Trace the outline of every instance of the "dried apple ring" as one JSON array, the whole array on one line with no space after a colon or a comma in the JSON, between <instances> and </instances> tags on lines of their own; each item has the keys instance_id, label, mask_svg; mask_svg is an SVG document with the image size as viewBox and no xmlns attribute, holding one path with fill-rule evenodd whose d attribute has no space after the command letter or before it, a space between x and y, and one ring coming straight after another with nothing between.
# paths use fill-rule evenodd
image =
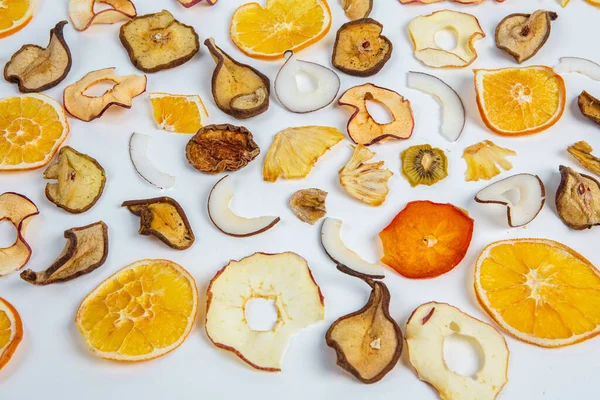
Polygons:
<instances>
[{"instance_id":1,"label":"dried apple ring","mask_svg":"<svg viewBox=\"0 0 600 400\"><path fill-rule=\"evenodd\" d=\"M111 24L128 20L136 16L137 12L133 3L129 0L70 0L68 14L76 30L81 31L85 30L94 24ZM95 3L101 3L113 7L96 12L94 10Z\"/></svg>"},{"instance_id":2,"label":"dried apple ring","mask_svg":"<svg viewBox=\"0 0 600 400\"><path fill-rule=\"evenodd\" d=\"M477 56L474 46L474 42L486 36L475 16L465 13L447 10L441 10L425 16L418 16L409 23L408 28L414 47L415 57L427 66L439 68L444 67L458 68L465 67L474 62ZM456 35L457 46L451 50L446 50L436 44L435 35L444 29L451 29Z\"/></svg>"},{"instance_id":3,"label":"dried apple ring","mask_svg":"<svg viewBox=\"0 0 600 400\"><path fill-rule=\"evenodd\" d=\"M0 195L0 221L7 220L15 227L17 234L15 242L12 246L5 248L0 248L0 276L6 275L19 269L26 265L30 258L32 252L30 247L25 240L24 235L27 226L31 218L39 214L39 210L35 204L25 196L15 193L7 192Z\"/></svg>"}]
</instances>

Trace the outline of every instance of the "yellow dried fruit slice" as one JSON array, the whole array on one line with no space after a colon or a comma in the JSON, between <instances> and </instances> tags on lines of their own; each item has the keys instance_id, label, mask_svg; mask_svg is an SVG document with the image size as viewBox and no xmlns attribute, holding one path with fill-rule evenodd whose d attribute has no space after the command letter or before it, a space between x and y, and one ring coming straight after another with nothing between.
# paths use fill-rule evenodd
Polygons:
<instances>
[{"instance_id":1,"label":"yellow dried fruit slice","mask_svg":"<svg viewBox=\"0 0 600 400\"><path fill-rule=\"evenodd\" d=\"M366 163L376 155L363 145L359 144L354 149L353 155L346 165L339 172L340 183L349 194L361 201L372 206L379 206L383 204L389 192L388 181L393 174L390 170L383 168L384 161L380 161L373 163Z\"/></svg>"},{"instance_id":2,"label":"yellow dried fruit slice","mask_svg":"<svg viewBox=\"0 0 600 400\"><path fill-rule=\"evenodd\" d=\"M160 129L171 132L180 133L193 134L203 127L203 123L208 117L208 113L199 95L180 95L164 93L150 93L149 96L152 105L154 118Z\"/></svg>"},{"instance_id":3,"label":"yellow dried fruit slice","mask_svg":"<svg viewBox=\"0 0 600 400\"><path fill-rule=\"evenodd\" d=\"M23 337L23 325L19 314L15 308L9 303L7 301L0 297L0 370L9 362L21 341Z\"/></svg>"},{"instance_id":4,"label":"yellow dried fruit slice","mask_svg":"<svg viewBox=\"0 0 600 400\"><path fill-rule=\"evenodd\" d=\"M501 172L498 166L505 170L512 170L512 164L505 158L509 156L516 156L516 152L512 150L498 146L490 140L485 141L469 146L464 150L463 157L467 164L467 170L465 176L466 181L488 180L500 174Z\"/></svg>"}]
</instances>

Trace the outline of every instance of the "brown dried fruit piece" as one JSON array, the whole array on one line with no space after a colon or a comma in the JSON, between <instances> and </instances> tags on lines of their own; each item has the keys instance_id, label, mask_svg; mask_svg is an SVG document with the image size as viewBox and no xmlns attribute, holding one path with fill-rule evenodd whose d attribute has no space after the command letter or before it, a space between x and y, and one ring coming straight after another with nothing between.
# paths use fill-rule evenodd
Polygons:
<instances>
[{"instance_id":1,"label":"brown dried fruit piece","mask_svg":"<svg viewBox=\"0 0 600 400\"><path fill-rule=\"evenodd\" d=\"M391 41L386 37L382 35L383 25L376 21L370 18L363 18L357 20L348 22L342 25L337 33L332 59L333 66L346 74L363 77L371 76L377 74L383 67L391 57L393 47Z\"/></svg>"},{"instance_id":2,"label":"brown dried fruit piece","mask_svg":"<svg viewBox=\"0 0 600 400\"><path fill-rule=\"evenodd\" d=\"M254 142L252 134L244 127L239 127L228 124L222 124L220 125L209 125L202 128L191 138L186 147L186 156L188 161L195 169L209 173L219 173L225 171L236 171L243 168L260 154L260 150L257 144Z\"/></svg>"},{"instance_id":3,"label":"brown dried fruit piece","mask_svg":"<svg viewBox=\"0 0 600 400\"><path fill-rule=\"evenodd\" d=\"M558 14L551 11L539 10L531 14L512 14L507 16L498 24L495 34L496 46L512 55L519 64L533 57L543 46L549 37L551 30L551 23L558 18Z\"/></svg>"},{"instance_id":4,"label":"brown dried fruit piece","mask_svg":"<svg viewBox=\"0 0 600 400\"><path fill-rule=\"evenodd\" d=\"M269 107L270 81L268 77L248 65L237 62L215 44L214 39L210 38L204 42L216 64L212 77L212 92L216 105L225 113L239 119L244 119L256 116L266 111Z\"/></svg>"},{"instance_id":5,"label":"brown dried fruit piece","mask_svg":"<svg viewBox=\"0 0 600 400\"><path fill-rule=\"evenodd\" d=\"M139 234L147 236L152 235L156 237L171 248L178 250L184 250L192 246L195 240L195 237L186 215L181 206L173 199L169 197L159 197L150 199L126 201L122 203L121 207L126 207L135 215L141 217Z\"/></svg>"},{"instance_id":6,"label":"brown dried fruit piece","mask_svg":"<svg viewBox=\"0 0 600 400\"><path fill-rule=\"evenodd\" d=\"M73 228L64 232L64 236L68 241L61 254L49 268L44 271L39 272L35 272L30 269L23 271L20 276L23 280L36 285L45 285L72 280L82 275L90 273L104 264L108 254L108 229L104 222L100 221L83 227Z\"/></svg>"},{"instance_id":7,"label":"brown dried fruit piece","mask_svg":"<svg viewBox=\"0 0 600 400\"><path fill-rule=\"evenodd\" d=\"M190 60L199 50L199 41L198 36L193 27L181 23L174 18L172 14L164 10L158 13L139 16L124 24L120 30L120 40L127 51L131 61L135 67L142 71L150 73L172 68L179 66Z\"/></svg>"},{"instance_id":8,"label":"brown dried fruit piece","mask_svg":"<svg viewBox=\"0 0 600 400\"><path fill-rule=\"evenodd\" d=\"M594 150L587 142L583 141L579 141L572 146L568 147L568 152L575 157L580 164L582 166L588 170L600 176L600 159L590 153Z\"/></svg>"},{"instance_id":9,"label":"brown dried fruit piece","mask_svg":"<svg viewBox=\"0 0 600 400\"><path fill-rule=\"evenodd\" d=\"M25 240L24 235L31 218L39 214L39 211L36 205L26 197L20 194L11 192L6 192L0 195L0 222L6 220L12 224L16 230L16 237L15 241L10 247L0 248L0 276L6 275L19 269L26 265L30 258L32 253L31 248Z\"/></svg>"},{"instance_id":10,"label":"brown dried fruit piece","mask_svg":"<svg viewBox=\"0 0 600 400\"><path fill-rule=\"evenodd\" d=\"M45 190L46 198L59 207L71 213L82 213L90 209L102 195L106 180L105 172L101 165L93 158L78 152L69 146L65 146L60 150L56 161L47 168L44 172L44 178L59 181L56 183L48 183Z\"/></svg>"},{"instance_id":11,"label":"brown dried fruit piece","mask_svg":"<svg viewBox=\"0 0 600 400\"><path fill-rule=\"evenodd\" d=\"M70 50L63 36L63 28L69 22L65 21L60 21L50 32L50 38L48 46L45 48L31 44L24 45L14 54L6 65L4 71L4 78L9 82L17 84L20 92L24 93L41 92L56 86L64 80L71 69L72 61Z\"/></svg>"},{"instance_id":12,"label":"brown dried fruit piece","mask_svg":"<svg viewBox=\"0 0 600 400\"><path fill-rule=\"evenodd\" d=\"M578 98L578 105L580 110L583 115L598 124L600 124L600 100L591 95L587 91L583 91Z\"/></svg>"},{"instance_id":13,"label":"brown dried fruit piece","mask_svg":"<svg viewBox=\"0 0 600 400\"><path fill-rule=\"evenodd\" d=\"M313 225L326 215L326 204L325 204L328 193L322 190L314 188L296 191L291 197L289 203L290 207L295 215L302 221Z\"/></svg>"},{"instance_id":14,"label":"brown dried fruit piece","mask_svg":"<svg viewBox=\"0 0 600 400\"><path fill-rule=\"evenodd\" d=\"M373 4L373 0L341 0L343 8L347 17L351 20L355 20L368 17L372 10Z\"/></svg>"},{"instance_id":15,"label":"brown dried fruit piece","mask_svg":"<svg viewBox=\"0 0 600 400\"><path fill-rule=\"evenodd\" d=\"M564 166L560 166L561 182L557 190L556 199L556 206L558 214L562 221L568 226L573 229L578 230L588 229L600 224L600 182L592 177L587 175L577 173L573 169Z\"/></svg>"}]
</instances>

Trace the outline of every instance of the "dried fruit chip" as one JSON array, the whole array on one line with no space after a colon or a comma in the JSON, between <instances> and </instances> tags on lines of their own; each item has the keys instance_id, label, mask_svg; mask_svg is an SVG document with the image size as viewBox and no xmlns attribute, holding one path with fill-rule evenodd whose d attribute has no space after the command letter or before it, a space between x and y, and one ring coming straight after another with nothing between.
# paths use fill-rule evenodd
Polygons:
<instances>
[{"instance_id":1,"label":"dried fruit chip","mask_svg":"<svg viewBox=\"0 0 600 400\"><path fill-rule=\"evenodd\" d=\"M70 0L68 14L76 30L81 31L85 30L93 24L111 24L128 20L136 16L137 12L133 3L129 0ZM110 7L97 12L94 9L97 4L102 4Z\"/></svg>"},{"instance_id":2,"label":"dried fruit chip","mask_svg":"<svg viewBox=\"0 0 600 400\"><path fill-rule=\"evenodd\" d=\"M56 86L65 79L71 68L72 61L70 50L63 36L63 29L68 21L60 21L50 32L50 40L48 46L44 48L34 45L28 44L21 47L11 58L4 68L4 78L9 82L17 84L20 92L24 93L37 92L41 92Z\"/></svg>"},{"instance_id":3,"label":"dried fruit chip","mask_svg":"<svg viewBox=\"0 0 600 400\"><path fill-rule=\"evenodd\" d=\"M465 256L469 247L473 235L474 221L464 211L451 204L441 204L428 201L413 201L408 204L379 235L383 244L384 255L381 259L383 263L389 266L405 277L415 279L433 278L449 272L457 266Z\"/></svg>"},{"instance_id":4,"label":"dried fruit chip","mask_svg":"<svg viewBox=\"0 0 600 400\"><path fill-rule=\"evenodd\" d=\"M382 35L383 25L376 21L370 18L363 18L354 21L348 22L342 25L337 33L332 59L333 66L341 71L350 75L365 77L377 74L383 67L391 57L393 47L391 41L386 37Z\"/></svg>"},{"instance_id":5,"label":"dried fruit chip","mask_svg":"<svg viewBox=\"0 0 600 400\"><path fill-rule=\"evenodd\" d=\"M328 193L322 190L314 188L309 189L305 189L295 192L290 199L289 204L292 211L297 218L304 222L314 225L315 223L326 215L326 200Z\"/></svg>"},{"instance_id":6,"label":"dried fruit chip","mask_svg":"<svg viewBox=\"0 0 600 400\"><path fill-rule=\"evenodd\" d=\"M33 11L35 7L35 0L8 0L2 2L2 7L0 7L0 19L1 23L0 28L0 38L8 37L24 28L31 20L33 16Z\"/></svg>"},{"instance_id":7,"label":"dried fruit chip","mask_svg":"<svg viewBox=\"0 0 600 400\"><path fill-rule=\"evenodd\" d=\"M195 237L186 215L181 206L173 199L169 197L159 197L150 199L126 201L122 203L121 207L127 207L129 211L135 215L140 217L140 228L138 234L147 236L153 235L170 247L177 250L184 250L192 246L195 240Z\"/></svg>"},{"instance_id":8,"label":"dried fruit chip","mask_svg":"<svg viewBox=\"0 0 600 400\"><path fill-rule=\"evenodd\" d=\"M517 155L515 151L505 148L500 147L488 140L469 146L464 150L463 157L467 164L467 170L465 176L466 181L477 181L481 179L488 180L496 176L501 173L497 166L498 165L505 170L512 170L512 164L506 160L506 157Z\"/></svg>"},{"instance_id":9,"label":"dried fruit chip","mask_svg":"<svg viewBox=\"0 0 600 400\"><path fill-rule=\"evenodd\" d=\"M36 285L45 285L72 280L82 275L90 273L104 264L108 255L108 229L104 222L100 221L83 227L73 228L64 232L64 237L68 241L60 256L54 262L49 268L41 272L35 272L30 269L23 271L20 276L23 280Z\"/></svg>"},{"instance_id":10,"label":"dried fruit chip","mask_svg":"<svg viewBox=\"0 0 600 400\"><path fill-rule=\"evenodd\" d=\"M87 155L78 152L69 146L65 146L60 150L56 161L47 168L44 172L44 178L59 181L56 183L47 183L45 191L46 197L53 203L59 207L71 213L82 213L90 209L98 200L102 194L106 180L105 172L101 165L94 159Z\"/></svg>"},{"instance_id":11,"label":"dried fruit chip","mask_svg":"<svg viewBox=\"0 0 600 400\"><path fill-rule=\"evenodd\" d=\"M288 128L276 134L270 147L265 159L263 171L263 179L268 182L274 182L280 177L287 179L298 179L306 177L316 162L324 153L343 139L344 135L335 128L319 126L304 126L302 127Z\"/></svg>"},{"instance_id":12,"label":"dried fruit chip","mask_svg":"<svg viewBox=\"0 0 600 400\"><path fill-rule=\"evenodd\" d=\"M210 38L204 42L216 64L212 77L212 92L216 105L224 112L238 119L244 119L256 116L266 111L269 107L270 83L268 77L248 65L237 62L215 44L214 39Z\"/></svg>"},{"instance_id":13,"label":"dried fruit chip","mask_svg":"<svg viewBox=\"0 0 600 400\"><path fill-rule=\"evenodd\" d=\"M142 179L154 186L160 189L168 189L174 187L176 183L176 177L167 174L158 169L146 155L147 149L151 139L149 135L142 134L135 132L130 136L129 147L129 152L132 163L135 170Z\"/></svg>"},{"instance_id":14,"label":"dried fruit chip","mask_svg":"<svg viewBox=\"0 0 600 400\"><path fill-rule=\"evenodd\" d=\"M23 326L22 321L18 312L8 301L0 297L0 370L9 362L23 338Z\"/></svg>"},{"instance_id":15,"label":"dried fruit chip","mask_svg":"<svg viewBox=\"0 0 600 400\"><path fill-rule=\"evenodd\" d=\"M600 176L600 159L592 154L593 149L586 141L580 141L571 146L568 147L568 152L577 159L580 165L599 176Z\"/></svg>"},{"instance_id":16,"label":"dried fruit chip","mask_svg":"<svg viewBox=\"0 0 600 400\"><path fill-rule=\"evenodd\" d=\"M147 81L146 76L133 75L121 76L116 76L114 72L115 68L108 68L90 72L77 82L66 87L63 94L63 103L66 109L70 114L79 119L88 122L103 115L106 110L114 105L126 108L131 108L133 98L143 93L146 89L146 85ZM84 93L91 87L101 82L115 82L115 86L112 89L108 90L100 96L89 96Z\"/></svg>"},{"instance_id":17,"label":"dried fruit chip","mask_svg":"<svg viewBox=\"0 0 600 400\"><path fill-rule=\"evenodd\" d=\"M412 187L420 185L425 185L430 186L447 177L448 161L444 151L438 148L432 148L429 144L419 145L409 147L401 153L402 167L402 175L408 180Z\"/></svg>"},{"instance_id":18,"label":"dried fruit chip","mask_svg":"<svg viewBox=\"0 0 600 400\"><path fill-rule=\"evenodd\" d=\"M355 20L368 17L372 10L373 4L373 0L341 0L343 8L347 17L351 20Z\"/></svg>"},{"instance_id":19,"label":"dried fruit chip","mask_svg":"<svg viewBox=\"0 0 600 400\"><path fill-rule=\"evenodd\" d=\"M179 95L164 93L150 93L149 96L152 105L154 118L160 129L170 132L193 134L202 128L204 121L208 118L208 114L200 96L196 95Z\"/></svg>"},{"instance_id":20,"label":"dried fruit chip","mask_svg":"<svg viewBox=\"0 0 600 400\"><path fill-rule=\"evenodd\" d=\"M443 0L399 0L401 4L431 4L445 1ZM448 0L455 3L464 4L479 4L483 3L483 0ZM503 2L506 0L494 0L497 2Z\"/></svg>"},{"instance_id":21,"label":"dried fruit chip","mask_svg":"<svg viewBox=\"0 0 600 400\"><path fill-rule=\"evenodd\" d=\"M561 182L557 190L556 197L556 204L557 212L562 221L568 226L573 229L579 230L588 229L600 224L600 182L591 176L580 174L568 167L560 166Z\"/></svg>"},{"instance_id":22,"label":"dried fruit chip","mask_svg":"<svg viewBox=\"0 0 600 400\"><path fill-rule=\"evenodd\" d=\"M186 156L188 161L195 169L209 173L219 173L225 171L236 171L243 168L256 158L260 153L260 149L254 141L251 133L244 127L240 127L227 124L219 125L208 125L198 131L190 140L186 146Z\"/></svg>"},{"instance_id":23,"label":"dried fruit chip","mask_svg":"<svg viewBox=\"0 0 600 400\"><path fill-rule=\"evenodd\" d=\"M19 269L26 265L30 258L32 252L30 247L25 240L24 235L28 224L33 216L40 214L37 206L26 197L17 193L7 192L0 195L0 221L7 220L16 228L16 239L12 246L5 248L0 248L0 276L6 275Z\"/></svg>"},{"instance_id":24,"label":"dried fruit chip","mask_svg":"<svg viewBox=\"0 0 600 400\"><path fill-rule=\"evenodd\" d=\"M600 124L600 100L591 95L587 91L583 91L578 98L578 105L580 110L583 115L598 124Z\"/></svg>"},{"instance_id":25,"label":"dried fruit chip","mask_svg":"<svg viewBox=\"0 0 600 400\"><path fill-rule=\"evenodd\" d=\"M360 143L354 149L353 155L346 165L339 171L340 183L349 194L361 201L372 206L380 206L385 200L389 192L388 181L393 174L389 169L383 169L384 161L379 161L375 163L365 163L376 155Z\"/></svg>"},{"instance_id":26,"label":"dried fruit chip","mask_svg":"<svg viewBox=\"0 0 600 400\"><path fill-rule=\"evenodd\" d=\"M407 139L412 135L414 127L414 118L410 102L394 91L367 83L347 90L338 100L338 104L352 108L353 113L348 122L347 128L349 136L355 143L367 146L382 141L392 139ZM375 101L386 107L394 119L391 123L379 124L370 114L367 107L367 101Z\"/></svg>"},{"instance_id":27,"label":"dried fruit chip","mask_svg":"<svg viewBox=\"0 0 600 400\"><path fill-rule=\"evenodd\" d=\"M185 7L188 8L190 8L196 4L200 3L203 0L176 0ZM206 0L206 3L211 6L216 4L219 1L217 0Z\"/></svg>"}]
</instances>

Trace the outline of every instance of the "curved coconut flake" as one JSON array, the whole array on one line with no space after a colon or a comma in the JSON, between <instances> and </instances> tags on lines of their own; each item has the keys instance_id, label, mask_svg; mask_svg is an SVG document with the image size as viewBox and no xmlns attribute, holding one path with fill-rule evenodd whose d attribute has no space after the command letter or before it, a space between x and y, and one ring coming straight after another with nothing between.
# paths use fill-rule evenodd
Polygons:
<instances>
[{"instance_id":1,"label":"curved coconut flake","mask_svg":"<svg viewBox=\"0 0 600 400\"><path fill-rule=\"evenodd\" d=\"M559 74L568 73L574 73L574 72L585 75L594 80L600 81L600 65L590 60L582 58L574 57L562 57L557 65L553 68L555 72Z\"/></svg>"},{"instance_id":2,"label":"curved coconut flake","mask_svg":"<svg viewBox=\"0 0 600 400\"><path fill-rule=\"evenodd\" d=\"M38 215L39 211L36 205L26 197L17 193L7 192L0 195L0 221L7 220L16 228L16 240L12 246L5 248L0 248L0 276L6 275L19 269L26 265L30 258L32 253L31 248L25 240L24 235L26 228L32 217Z\"/></svg>"},{"instance_id":3,"label":"curved coconut flake","mask_svg":"<svg viewBox=\"0 0 600 400\"><path fill-rule=\"evenodd\" d=\"M151 161L147 158L146 153L150 140L150 136L134 132L130 137L129 148L130 157L135 170L144 180L160 189L168 189L174 187L176 183L176 178L157 169Z\"/></svg>"},{"instance_id":4,"label":"curved coconut flake","mask_svg":"<svg viewBox=\"0 0 600 400\"><path fill-rule=\"evenodd\" d=\"M94 24L111 24L128 20L136 16L137 12L133 3L129 0L70 0L68 14L76 30L81 31L85 30ZM101 3L111 6L112 8L102 10L98 12L93 11L95 3Z\"/></svg>"}]
</instances>

